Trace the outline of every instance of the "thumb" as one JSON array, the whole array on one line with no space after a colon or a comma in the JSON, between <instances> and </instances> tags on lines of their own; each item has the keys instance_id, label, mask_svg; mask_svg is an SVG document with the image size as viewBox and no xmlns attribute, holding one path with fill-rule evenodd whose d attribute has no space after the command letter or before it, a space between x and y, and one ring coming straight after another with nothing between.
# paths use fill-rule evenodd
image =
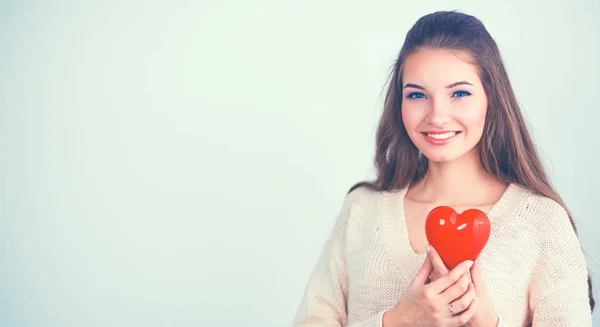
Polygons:
<instances>
[{"instance_id":1,"label":"thumb","mask_svg":"<svg viewBox=\"0 0 600 327\"><path fill-rule=\"evenodd\" d=\"M470 272L471 278L476 290L480 292L487 292L487 290L483 280L482 272L481 267L481 259L478 257L474 262L473 266L471 268Z\"/></svg>"},{"instance_id":2,"label":"thumb","mask_svg":"<svg viewBox=\"0 0 600 327\"><path fill-rule=\"evenodd\" d=\"M429 250L429 255L431 258L431 262L433 266L433 267L434 272L438 275L436 276L440 277L445 275L450 272L439 255L437 251L433 246L429 245L428 244Z\"/></svg>"},{"instance_id":3,"label":"thumb","mask_svg":"<svg viewBox=\"0 0 600 327\"><path fill-rule=\"evenodd\" d=\"M420 269L410 285L411 286L425 285L427 282L431 273L433 270L433 265L431 261L430 255L428 254L425 259Z\"/></svg>"}]
</instances>

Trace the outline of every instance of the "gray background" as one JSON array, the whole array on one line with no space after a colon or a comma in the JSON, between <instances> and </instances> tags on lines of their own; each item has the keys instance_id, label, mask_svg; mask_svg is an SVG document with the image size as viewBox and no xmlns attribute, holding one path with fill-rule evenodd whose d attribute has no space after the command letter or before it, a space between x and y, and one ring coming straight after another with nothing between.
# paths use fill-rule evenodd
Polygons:
<instances>
[{"instance_id":1,"label":"gray background","mask_svg":"<svg viewBox=\"0 0 600 327\"><path fill-rule=\"evenodd\" d=\"M289 326L311 271L347 190L354 182L373 177L372 159L385 79L408 29L421 15L440 9L457 9L480 17L499 44L515 89L552 179L576 218L597 290L600 286L598 204L597 126L600 119L600 1L588 0L531 2L511 1L370 1L260 1L181 2L125 1L58 1L0 2L0 325L6 326ZM595 323L600 326L600 314L594 314Z\"/></svg>"}]
</instances>

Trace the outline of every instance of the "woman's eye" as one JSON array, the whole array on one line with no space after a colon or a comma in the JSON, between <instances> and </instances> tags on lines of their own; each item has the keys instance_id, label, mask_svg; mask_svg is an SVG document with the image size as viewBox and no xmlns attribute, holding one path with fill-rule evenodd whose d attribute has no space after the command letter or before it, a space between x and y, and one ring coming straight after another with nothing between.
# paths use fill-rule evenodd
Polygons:
<instances>
[{"instance_id":1,"label":"woman's eye","mask_svg":"<svg viewBox=\"0 0 600 327\"><path fill-rule=\"evenodd\" d=\"M453 95L453 97L463 97L471 95L472 94L466 91L456 91Z\"/></svg>"},{"instance_id":2,"label":"woman's eye","mask_svg":"<svg viewBox=\"0 0 600 327\"><path fill-rule=\"evenodd\" d=\"M426 96L422 93L418 92L413 92L409 94L408 93L407 98L420 99L424 99L425 97Z\"/></svg>"}]
</instances>

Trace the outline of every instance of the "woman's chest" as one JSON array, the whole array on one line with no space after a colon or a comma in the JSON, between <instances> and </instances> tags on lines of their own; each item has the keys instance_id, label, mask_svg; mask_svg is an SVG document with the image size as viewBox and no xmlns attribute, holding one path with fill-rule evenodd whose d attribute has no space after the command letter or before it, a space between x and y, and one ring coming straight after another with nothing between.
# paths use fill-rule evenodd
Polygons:
<instances>
[{"instance_id":1,"label":"woman's chest","mask_svg":"<svg viewBox=\"0 0 600 327\"><path fill-rule=\"evenodd\" d=\"M410 243L410 233L407 225L398 224L399 228L385 229L383 225L376 223L368 223L362 225L362 232L348 235L345 253L347 269L349 300L348 301L349 308L361 308L365 310L374 310L393 307L408 287L424 262L426 255L415 252ZM529 288L534 260L523 260L519 253L519 249L524 243L517 241L509 235L500 233L492 235L481 255L482 275L491 300L498 312L508 316L516 313L516 317L527 317L529 310Z\"/></svg>"}]
</instances>

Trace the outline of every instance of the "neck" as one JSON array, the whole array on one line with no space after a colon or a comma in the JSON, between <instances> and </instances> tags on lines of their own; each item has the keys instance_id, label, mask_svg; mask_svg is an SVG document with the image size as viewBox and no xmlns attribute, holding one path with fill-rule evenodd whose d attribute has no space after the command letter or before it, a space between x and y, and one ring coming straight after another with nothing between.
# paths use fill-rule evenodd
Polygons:
<instances>
[{"instance_id":1,"label":"neck","mask_svg":"<svg viewBox=\"0 0 600 327\"><path fill-rule=\"evenodd\" d=\"M489 199L490 192L499 182L492 176L487 173L480 164L478 153L473 152L451 162L441 163L433 162L429 162L428 170L424 178L415 185L415 190L421 199L428 202L439 203L444 203L448 205L470 204L477 203L486 203Z\"/></svg>"}]
</instances>

